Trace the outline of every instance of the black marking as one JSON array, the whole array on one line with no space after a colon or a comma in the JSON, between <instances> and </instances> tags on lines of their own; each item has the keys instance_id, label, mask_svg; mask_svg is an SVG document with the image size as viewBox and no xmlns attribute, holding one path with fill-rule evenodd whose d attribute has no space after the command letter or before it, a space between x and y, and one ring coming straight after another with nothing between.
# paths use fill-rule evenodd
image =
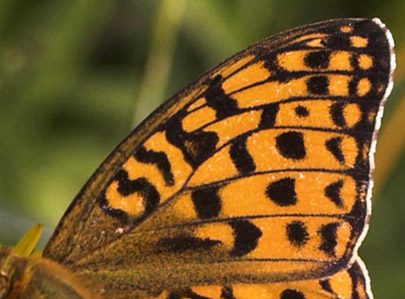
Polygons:
<instances>
[{"instance_id":1,"label":"black marking","mask_svg":"<svg viewBox=\"0 0 405 299\"><path fill-rule=\"evenodd\" d=\"M311 51L305 56L304 60L304 64L309 67L315 69L324 69L328 67L330 58L330 52L328 51Z\"/></svg>"},{"instance_id":2,"label":"black marking","mask_svg":"<svg viewBox=\"0 0 405 299\"><path fill-rule=\"evenodd\" d=\"M307 89L309 93L317 95L326 95L329 93L328 89L329 81L327 77L322 75L320 76L312 76L308 79L306 81Z\"/></svg>"},{"instance_id":3,"label":"black marking","mask_svg":"<svg viewBox=\"0 0 405 299\"><path fill-rule=\"evenodd\" d=\"M351 211L350 212L345 218L345 220L349 222L351 224L353 233L359 234L363 231L367 215L367 213L366 202L360 200L356 200ZM357 182L356 190L367 190L369 182L368 178L366 178L363 186L360 186L364 183L360 182Z\"/></svg>"},{"instance_id":4,"label":"black marking","mask_svg":"<svg viewBox=\"0 0 405 299\"><path fill-rule=\"evenodd\" d=\"M253 250L257 247L258 241L262 234L261 230L253 224L247 220L236 220L229 223L233 230L234 240L234 244L232 250L230 251L230 255L240 257L247 254Z\"/></svg>"},{"instance_id":5,"label":"black marking","mask_svg":"<svg viewBox=\"0 0 405 299\"><path fill-rule=\"evenodd\" d=\"M221 291L221 297L219 298L224 299L238 299L234 296L232 287L223 287Z\"/></svg>"},{"instance_id":6,"label":"black marking","mask_svg":"<svg viewBox=\"0 0 405 299\"><path fill-rule=\"evenodd\" d=\"M210 186L203 188L194 190L191 194L191 198L194 205L194 208L197 214L200 219L208 219L218 217L219 213L221 209L221 199L219 195L219 186Z\"/></svg>"},{"instance_id":7,"label":"black marking","mask_svg":"<svg viewBox=\"0 0 405 299\"><path fill-rule=\"evenodd\" d=\"M352 53L350 57L350 66L354 69L359 70L359 59L360 57L359 53ZM364 70L362 69L360 69L360 70Z\"/></svg>"},{"instance_id":8,"label":"black marking","mask_svg":"<svg viewBox=\"0 0 405 299\"><path fill-rule=\"evenodd\" d=\"M301 292L297 290L291 289L285 289L280 295L280 299L306 299L305 295Z\"/></svg>"},{"instance_id":9,"label":"black marking","mask_svg":"<svg viewBox=\"0 0 405 299\"><path fill-rule=\"evenodd\" d=\"M363 291L365 291L365 287L366 283L363 271L362 270L358 263L354 263L350 269L348 269L348 272L352 281L352 285L354 286L352 289L353 292L352 297L354 299L359 299L361 298L358 291L359 291L357 287L359 284L363 287Z\"/></svg>"},{"instance_id":10,"label":"black marking","mask_svg":"<svg viewBox=\"0 0 405 299\"><path fill-rule=\"evenodd\" d=\"M328 37L325 42L326 47L337 50L340 49L350 49L351 47L351 42L348 36L349 35L339 35L333 34L329 36Z\"/></svg>"},{"instance_id":11,"label":"black marking","mask_svg":"<svg viewBox=\"0 0 405 299\"><path fill-rule=\"evenodd\" d=\"M144 146L140 146L137 150L134 155L135 159L140 162L150 164L154 164L158 168L162 175L165 181L166 185L170 186L174 186L174 179L173 174L171 171L171 165L168 159L166 154L162 151L157 152L152 150L147 150Z\"/></svg>"},{"instance_id":12,"label":"black marking","mask_svg":"<svg viewBox=\"0 0 405 299\"><path fill-rule=\"evenodd\" d=\"M216 144L218 143L219 139L216 133L214 132L197 131L189 133L184 131L181 124L182 118L182 113L179 112L178 114L169 119L166 130L165 131L167 140L182 151L184 157L188 164L190 164L193 169L195 169L204 161L213 154L216 148Z\"/></svg>"},{"instance_id":13,"label":"black marking","mask_svg":"<svg viewBox=\"0 0 405 299\"><path fill-rule=\"evenodd\" d=\"M228 95L225 92L222 87L222 78L219 74L211 81L210 85L205 92L204 95L208 106L212 108L216 111L216 118L220 119L236 114L239 110L237 105L237 101L233 99Z\"/></svg>"},{"instance_id":14,"label":"black marking","mask_svg":"<svg viewBox=\"0 0 405 299\"><path fill-rule=\"evenodd\" d=\"M199 299L212 299L210 298L205 296L201 296L195 293L196 292L189 291L189 292L185 294L186 295L181 298Z\"/></svg>"},{"instance_id":15,"label":"black marking","mask_svg":"<svg viewBox=\"0 0 405 299\"><path fill-rule=\"evenodd\" d=\"M221 243L219 240L212 240L208 238L203 239L191 236L183 235L185 236L171 237L163 238L158 241L156 245L156 250L159 252L164 252L179 253L187 251L203 250L202 251L208 250L217 245Z\"/></svg>"},{"instance_id":16,"label":"black marking","mask_svg":"<svg viewBox=\"0 0 405 299\"><path fill-rule=\"evenodd\" d=\"M210 299L210 298L203 296L201 296L192 291L190 288L187 288L182 290L170 293L168 297L165 299L180 299L184 298L191 299Z\"/></svg>"},{"instance_id":17,"label":"black marking","mask_svg":"<svg viewBox=\"0 0 405 299\"><path fill-rule=\"evenodd\" d=\"M346 126L346 122L344 116L343 111L345 104L345 103L341 101L333 104L330 108L330 114L333 121L338 127L342 127Z\"/></svg>"},{"instance_id":18,"label":"black marking","mask_svg":"<svg viewBox=\"0 0 405 299\"><path fill-rule=\"evenodd\" d=\"M260 59L264 61L264 65L270 72L271 73L276 72L268 79L273 79L279 82L280 83L285 83L289 81L294 77L291 76L294 76L294 72L287 71L280 66L278 60L277 55L280 54L276 52L264 51L267 52L262 54L266 54L261 57L262 58Z\"/></svg>"},{"instance_id":19,"label":"black marking","mask_svg":"<svg viewBox=\"0 0 405 299\"><path fill-rule=\"evenodd\" d=\"M353 96L358 96L357 93L357 87L359 82L359 78L357 77L355 77L351 80L350 81L348 85L348 90L350 95Z\"/></svg>"},{"instance_id":20,"label":"black marking","mask_svg":"<svg viewBox=\"0 0 405 299\"><path fill-rule=\"evenodd\" d=\"M307 117L309 116L309 112L307 108L301 105L298 106L294 109L297 116L302 118Z\"/></svg>"},{"instance_id":21,"label":"black marking","mask_svg":"<svg viewBox=\"0 0 405 299\"><path fill-rule=\"evenodd\" d=\"M100 208L109 215L114 217L120 219L125 222L129 222L129 218L127 213L119 209L117 209L110 207L107 200L105 195L105 191L104 191L97 201Z\"/></svg>"},{"instance_id":22,"label":"black marking","mask_svg":"<svg viewBox=\"0 0 405 299\"><path fill-rule=\"evenodd\" d=\"M260 122L258 128L261 129L265 129L274 127L276 121L276 117L279 110L279 105L277 104L270 104L270 105L264 108L262 113L261 116Z\"/></svg>"},{"instance_id":23,"label":"black marking","mask_svg":"<svg viewBox=\"0 0 405 299\"><path fill-rule=\"evenodd\" d=\"M190 290L192 289L188 289L181 295L184 295L180 298L199 299L212 299L204 296L201 296L192 291Z\"/></svg>"},{"instance_id":24,"label":"black marking","mask_svg":"<svg viewBox=\"0 0 405 299\"><path fill-rule=\"evenodd\" d=\"M331 223L324 225L319 229L318 233L321 238L321 244L319 247L320 251L321 250L326 254L331 257L335 257L336 256L335 249L337 245L337 230L339 226L339 223L334 222L336 223Z\"/></svg>"},{"instance_id":25,"label":"black marking","mask_svg":"<svg viewBox=\"0 0 405 299\"><path fill-rule=\"evenodd\" d=\"M291 244L296 247L301 247L305 245L309 239L309 236L305 223L301 221L293 221L286 226L286 229L287 237Z\"/></svg>"},{"instance_id":26,"label":"black marking","mask_svg":"<svg viewBox=\"0 0 405 299\"><path fill-rule=\"evenodd\" d=\"M283 207L294 205L297 203L297 195L295 191L295 178L284 178L274 182L270 183L267 187L265 192L267 197L277 205Z\"/></svg>"},{"instance_id":27,"label":"black marking","mask_svg":"<svg viewBox=\"0 0 405 299\"><path fill-rule=\"evenodd\" d=\"M345 161L343 153L341 147L342 137L335 137L330 139L325 142L325 145L328 151L342 164L344 164Z\"/></svg>"},{"instance_id":28,"label":"black marking","mask_svg":"<svg viewBox=\"0 0 405 299\"><path fill-rule=\"evenodd\" d=\"M343 180L339 180L335 182L334 182L329 185L325 187L324 193L326 197L327 197L338 207L342 208L343 206L343 202L340 196L340 192L342 187L343 187L344 182Z\"/></svg>"},{"instance_id":29,"label":"black marking","mask_svg":"<svg viewBox=\"0 0 405 299\"><path fill-rule=\"evenodd\" d=\"M303 133L294 131L290 131L281 134L276 137L276 147L282 156L291 159L302 159L305 157L306 153L304 142Z\"/></svg>"},{"instance_id":30,"label":"black marking","mask_svg":"<svg viewBox=\"0 0 405 299\"><path fill-rule=\"evenodd\" d=\"M361 98L372 99L381 99L385 91L387 86L386 82L381 81L381 79L378 75L371 73L366 73L368 74L366 78L370 81L371 86L370 90L368 90L366 94L362 95ZM358 85L361 79L365 79L363 78L355 77L349 82L349 92L350 96L351 96L359 98L358 91Z\"/></svg>"},{"instance_id":31,"label":"black marking","mask_svg":"<svg viewBox=\"0 0 405 299\"><path fill-rule=\"evenodd\" d=\"M256 167L253 159L246 147L246 141L249 136L245 135L236 139L231 145L229 151L230 156L234 165L240 174L245 175L255 171Z\"/></svg>"},{"instance_id":32,"label":"black marking","mask_svg":"<svg viewBox=\"0 0 405 299\"><path fill-rule=\"evenodd\" d=\"M319 283L322 289L328 292L333 294L334 293L330 284L330 283L329 279L324 279L326 280L320 280Z\"/></svg>"},{"instance_id":33,"label":"black marking","mask_svg":"<svg viewBox=\"0 0 405 299\"><path fill-rule=\"evenodd\" d=\"M160 197L159 193L153 184L151 184L145 177L138 178L132 181L128 178L128 174L125 170L121 169L114 177L112 181L118 181L118 186L117 191L123 196L127 196L134 193L138 193L143 199L143 204L145 209L142 215L136 219L139 221L144 218L156 209L160 201ZM111 215L116 217L121 218L125 215L125 218L127 218L127 214L119 209L115 209L109 206L108 201L104 193L102 197L99 200L100 207L106 212Z\"/></svg>"},{"instance_id":34,"label":"black marking","mask_svg":"<svg viewBox=\"0 0 405 299\"><path fill-rule=\"evenodd\" d=\"M214 87L217 86L222 83L223 78L222 75L219 74L214 77L210 79L212 80L208 82L207 81L207 85L210 85L210 87Z\"/></svg>"}]
</instances>

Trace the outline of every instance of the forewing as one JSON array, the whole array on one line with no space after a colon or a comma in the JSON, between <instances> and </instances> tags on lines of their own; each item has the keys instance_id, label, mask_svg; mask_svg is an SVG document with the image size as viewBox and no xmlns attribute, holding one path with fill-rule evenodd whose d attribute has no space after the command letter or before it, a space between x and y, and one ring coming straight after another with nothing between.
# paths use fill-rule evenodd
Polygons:
<instances>
[{"instance_id":1,"label":"forewing","mask_svg":"<svg viewBox=\"0 0 405 299\"><path fill-rule=\"evenodd\" d=\"M392 37L378 19L339 19L297 28L266 39L241 52L206 74L160 107L124 140L99 168L72 203L45 249L44 255L65 265L84 276L104 281L108 271L109 287L118 289L131 287L155 291L205 284L224 285L240 283L265 283L317 278L331 275L343 268L351 261L365 233L370 211L370 175L375 135L380 121L382 106L391 88L391 78L394 67Z\"/></svg>"}]
</instances>

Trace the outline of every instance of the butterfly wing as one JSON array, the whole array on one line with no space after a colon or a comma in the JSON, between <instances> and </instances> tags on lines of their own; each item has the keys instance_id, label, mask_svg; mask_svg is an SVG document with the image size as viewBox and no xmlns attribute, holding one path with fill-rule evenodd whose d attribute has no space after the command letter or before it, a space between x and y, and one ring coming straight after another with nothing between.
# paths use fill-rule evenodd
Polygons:
<instances>
[{"instance_id":1,"label":"butterfly wing","mask_svg":"<svg viewBox=\"0 0 405 299\"><path fill-rule=\"evenodd\" d=\"M358 258L351 268L340 271L328 278L288 282L264 284L239 284L227 286L201 286L188 288L180 291L168 292L164 292L157 297L151 297L149 298L168 299L178 298L187 299L225 299L229 298L236 299L249 299L272 298L288 299L293 298L302 299L306 298L317 299L372 299L373 297L371 293L369 280L367 271L362 261Z\"/></svg>"},{"instance_id":2,"label":"butterfly wing","mask_svg":"<svg viewBox=\"0 0 405 299\"><path fill-rule=\"evenodd\" d=\"M237 54L209 72L163 104L119 145L93 175L67 210L44 251L44 256L63 264L75 272L110 289L142 289L152 292L181 289L191 285L205 285L257 284L319 278L332 275L345 267L354 257L367 228L370 211L370 175L376 130L379 125L383 103L391 90L394 62L392 38L383 24L377 19L340 19L300 27L266 39Z\"/></svg>"}]
</instances>

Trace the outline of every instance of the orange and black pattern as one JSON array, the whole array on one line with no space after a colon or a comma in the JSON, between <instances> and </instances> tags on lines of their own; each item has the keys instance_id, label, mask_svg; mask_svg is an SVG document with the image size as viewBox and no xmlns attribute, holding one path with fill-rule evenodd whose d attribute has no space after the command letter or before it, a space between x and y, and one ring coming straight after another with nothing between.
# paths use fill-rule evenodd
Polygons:
<instances>
[{"instance_id":1,"label":"orange and black pattern","mask_svg":"<svg viewBox=\"0 0 405 299\"><path fill-rule=\"evenodd\" d=\"M349 270L339 272L331 277L318 280L273 283L271 284L242 284L230 286L210 286L196 287L187 289L169 294L165 293L158 297L162 299L232 299L269 298L292 299L300 299L309 298L313 299L336 298L369 298L367 294L369 291L369 283L365 278L367 274L363 273L362 263L359 259Z\"/></svg>"},{"instance_id":2,"label":"orange and black pattern","mask_svg":"<svg viewBox=\"0 0 405 299\"><path fill-rule=\"evenodd\" d=\"M338 19L297 28L263 40L225 61L163 104L122 142L100 167L72 203L44 251L44 257L57 261L82 277L97 283L105 294L130 294L135 298L217 298L228 299L259 298L370 298L367 274L356 261L358 248L367 229L370 207L372 157L383 104L391 90L394 61L392 36L378 19Z\"/></svg>"}]
</instances>

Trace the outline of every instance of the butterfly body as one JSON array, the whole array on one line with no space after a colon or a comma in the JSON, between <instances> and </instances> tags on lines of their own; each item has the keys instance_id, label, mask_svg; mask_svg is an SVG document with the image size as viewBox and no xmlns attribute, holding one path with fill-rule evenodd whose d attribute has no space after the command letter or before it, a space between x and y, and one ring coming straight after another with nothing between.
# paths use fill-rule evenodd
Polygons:
<instances>
[{"instance_id":1,"label":"butterfly body","mask_svg":"<svg viewBox=\"0 0 405 299\"><path fill-rule=\"evenodd\" d=\"M69 298L73 299L90 298L95 298L87 288L85 283L66 268L53 261L43 258L35 258L23 257L13 252L12 248L0 248L0 267L1 271L0 278L0 298Z\"/></svg>"},{"instance_id":2,"label":"butterfly body","mask_svg":"<svg viewBox=\"0 0 405 299\"><path fill-rule=\"evenodd\" d=\"M370 208L372 157L383 104L392 86L392 73L395 66L392 39L386 27L377 19L338 19L297 28L263 40L228 59L164 103L116 148L93 175L69 207L44 250L44 259L56 262L84 280L98 296L120 298L283 298L371 298L366 269L357 255L357 250L367 230Z\"/></svg>"}]
</instances>

